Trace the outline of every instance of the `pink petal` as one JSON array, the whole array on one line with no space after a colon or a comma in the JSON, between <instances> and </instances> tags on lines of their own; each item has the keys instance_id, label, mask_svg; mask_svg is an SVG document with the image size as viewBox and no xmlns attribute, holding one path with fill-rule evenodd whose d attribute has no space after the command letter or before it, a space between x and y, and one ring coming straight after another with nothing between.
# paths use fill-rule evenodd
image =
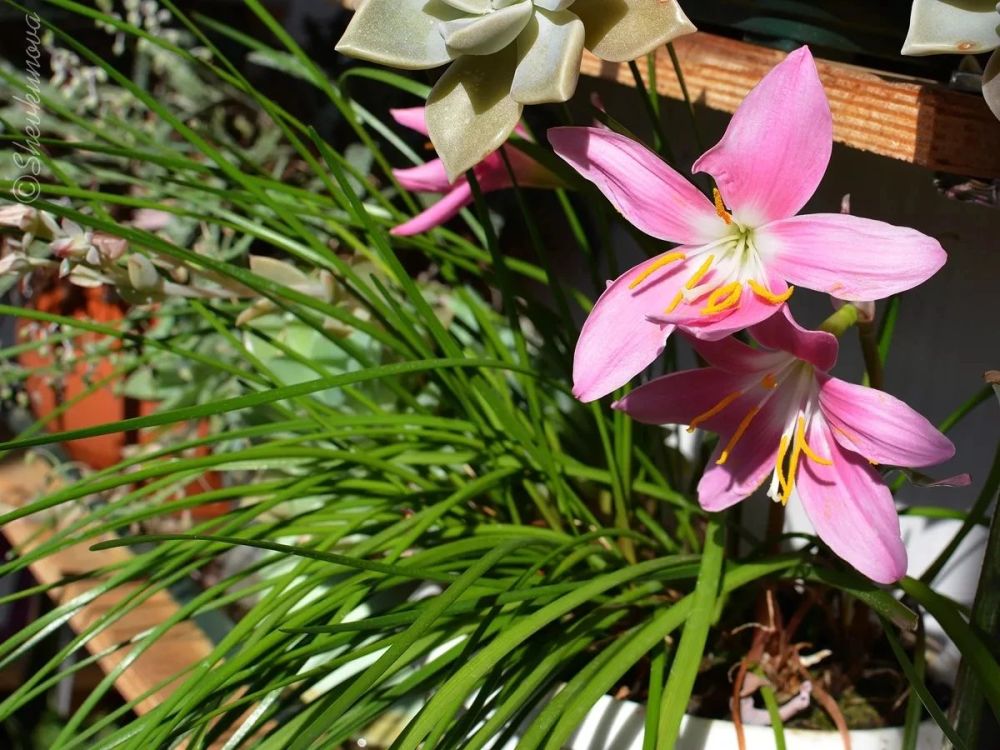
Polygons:
<instances>
[{"instance_id":1,"label":"pink petal","mask_svg":"<svg viewBox=\"0 0 1000 750\"><path fill-rule=\"evenodd\" d=\"M630 288L633 281L661 259L661 255L635 266L610 284L598 300L583 326L574 355L574 396L585 402L595 400L624 385L659 356L675 326L663 321L649 319L662 313L693 270L686 261L676 261L654 272L634 288Z\"/></svg>"},{"instance_id":2,"label":"pink petal","mask_svg":"<svg viewBox=\"0 0 1000 750\"><path fill-rule=\"evenodd\" d=\"M429 135L425 119L425 109L422 105L418 107L398 109L390 109L390 113L397 123L403 126L420 133L426 136Z\"/></svg>"},{"instance_id":3,"label":"pink petal","mask_svg":"<svg viewBox=\"0 0 1000 750\"><path fill-rule=\"evenodd\" d=\"M839 556L873 581L889 585L906 574L907 556L900 534L899 522L891 493L867 461L856 454L845 450L832 436L829 428L822 419L813 418L807 433L807 440L815 453L834 462L830 467L801 456L793 498L797 495L819 537Z\"/></svg>"},{"instance_id":4,"label":"pink petal","mask_svg":"<svg viewBox=\"0 0 1000 750\"><path fill-rule=\"evenodd\" d=\"M754 339L769 349L787 352L814 365L819 370L825 372L832 368L838 358L839 345L836 337L828 332L806 330L796 323L788 306L784 305L777 314L754 326L749 332Z\"/></svg>"},{"instance_id":5,"label":"pink petal","mask_svg":"<svg viewBox=\"0 0 1000 750\"><path fill-rule=\"evenodd\" d=\"M938 241L915 230L844 214L817 214L800 216L772 223L755 232L755 241L768 267L792 283L830 294L842 299L876 300L913 288L931 277L946 262L946 254Z\"/></svg>"},{"instance_id":6,"label":"pink petal","mask_svg":"<svg viewBox=\"0 0 1000 750\"><path fill-rule=\"evenodd\" d=\"M597 128L561 127L548 130L548 138L556 153L601 190L625 219L647 234L667 241L693 245L704 244L725 235L726 227L711 202L690 183L642 145L617 133Z\"/></svg>"},{"instance_id":7,"label":"pink petal","mask_svg":"<svg viewBox=\"0 0 1000 750\"><path fill-rule=\"evenodd\" d=\"M853 384L834 378L828 378L820 385L819 398L820 406L832 428L834 437L841 446L879 464L907 467L922 467L940 463L953 457L955 450L953 443L940 432L925 418L898 399L882 391Z\"/></svg>"},{"instance_id":8,"label":"pink petal","mask_svg":"<svg viewBox=\"0 0 1000 750\"><path fill-rule=\"evenodd\" d=\"M688 425L698 416L707 412L732 393L746 388L753 381L744 374L732 374L713 367L684 371L657 378L637 388L613 404L613 408L623 411L639 422L658 425L673 424ZM738 412L737 422L747 410L734 402L731 407L736 411L731 413L728 409L699 425L713 431L729 426L733 421L733 413Z\"/></svg>"},{"instance_id":9,"label":"pink petal","mask_svg":"<svg viewBox=\"0 0 1000 750\"><path fill-rule=\"evenodd\" d=\"M693 171L710 173L715 179L723 197L739 222L745 226L757 227L774 220L795 215L812 196L826 171L832 151L832 118L829 105L809 49L804 47L792 53L768 73L746 97L734 115L721 141L694 164Z\"/></svg>"},{"instance_id":10,"label":"pink petal","mask_svg":"<svg viewBox=\"0 0 1000 750\"><path fill-rule=\"evenodd\" d=\"M463 208L473 202L471 187L464 180L458 184L439 201L409 221L392 229L391 234L395 236L410 236L428 231L447 222L452 218Z\"/></svg>"},{"instance_id":11,"label":"pink petal","mask_svg":"<svg viewBox=\"0 0 1000 750\"><path fill-rule=\"evenodd\" d=\"M442 162L438 158L412 168L396 169L392 172L403 188L410 191L443 193L448 191L453 186L448 178Z\"/></svg>"},{"instance_id":12,"label":"pink petal","mask_svg":"<svg viewBox=\"0 0 1000 750\"><path fill-rule=\"evenodd\" d=\"M519 187L531 187L544 188L557 187L563 184L556 175L515 147L505 147L500 149L506 154L515 175ZM509 183L506 167L501 161L500 167L503 169Z\"/></svg>"},{"instance_id":13,"label":"pink petal","mask_svg":"<svg viewBox=\"0 0 1000 750\"><path fill-rule=\"evenodd\" d=\"M751 421L745 431L732 447L725 464L717 463L723 451L752 407L760 403L761 396L758 392L736 402L726 409L728 424L721 428L719 442L698 485L699 504L708 511L721 511L750 496L774 471L781 438L790 408L790 399L795 397L794 391L783 389L775 392Z\"/></svg>"},{"instance_id":14,"label":"pink petal","mask_svg":"<svg viewBox=\"0 0 1000 750\"><path fill-rule=\"evenodd\" d=\"M695 350L711 365L731 373L742 374L753 372L761 372L772 369L787 356L782 353L768 352L755 349L731 337L711 341L703 339L691 338L690 341Z\"/></svg>"},{"instance_id":15,"label":"pink petal","mask_svg":"<svg viewBox=\"0 0 1000 750\"><path fill-rule=\"evenodd\" d=\"M473 168L481 189L484 193L512 187L510 174L499 151L490 154L481 162ZM510 165L516 170L513 161Z\"/></svg>"}]
</instances>

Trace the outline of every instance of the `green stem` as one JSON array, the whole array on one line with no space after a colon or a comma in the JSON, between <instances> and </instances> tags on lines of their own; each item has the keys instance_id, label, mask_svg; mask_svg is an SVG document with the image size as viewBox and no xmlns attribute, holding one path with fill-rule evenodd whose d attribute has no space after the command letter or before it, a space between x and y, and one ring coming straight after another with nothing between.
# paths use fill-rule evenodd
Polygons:
<instances>
[{"instance_id":1,"label":"green stem","mask_svg":"<svg viewBox=\"0 0 1000 750\"><path fill-rule=\"evenodd\" d=\"M986 386L978 391L943 421L939 424L939 430L944 433L948 432L977 407L991 398L993 391L991 386Z\"/></svg>"},{"instance_id":2,"label":"green stem","mask_svg":"<svg viewBox=\"0 0 1000 750\"><path fill-rule=\"evenodd\" d=\"M820 330L830 333L838 337L842 335L845 331L858 322L859 318L859 311L854 305L849 303L844 305L821 324Z\"/></svg>"},{"instance_id":3,"label":"green stem","mask_svg":"<svg viewBox=\"0 0 1000 750\"><path fill-rule=\"evenodd\" d=\"M705 147L697 121L695 109L686 82L681 65L674 46L673 42L668 42L666 46L669 55L689 114L696 143L700 152L705 152Z\"/></svg>"},{"instance_id":4,"label":"green stem","mask_svg":"<svg viewBox=\"0 0 1000 750\"><path fill-rule=\"evenodd\" d=\"M711 517L705 533L705 539L697 582L692 597L691 611L687 619L670 672L662 699L657 748L673 748L679 733L682 719L687 707L701 663L716 608L716 603L720 593L725 554L725 531L724 518L721 514Z\"/></svg>"},{"instance_id":5,"label":"green stem","mask_svg":"<svg viewBox=\"0 0 1000 750\"><path fill-rule=\"evenodd\" d=\"M643 78L636 62L632 60L629 65L631 71L645 111L654 130L654 140L655 150L663 156L667 162L673 164L675 160L662 121L653 104L652 96L656 96L655 92L651 94L647 89Z\"/></svg>"},{"instance_id":6,"label":"green stem","mask_svg":"<svg viewBox=\"0 0 1000 750\"><path fill-rule=\"evenodd\" d=\"M956 550L972 528L981 523L998 492L1000 488L1000 444L998 444L990 472L980 494L959 530L945 548L921 576L920 580L924 583L930 585L949 561ZM996 551L1000 556L1000 547Z\"/></svg>"},{"instance_id":7,"label":"green stem","mask_svg":"<svg viewBox=\"0 0 1000 750\"><path fill-rule=\"evenodd\" d=\"M916 750L919 731L919 725L923 712L923 706L917 693L911 689L907 704L904 723L903 750ZM924 622L922 615L917 621L917 628L914 655L914 670L916 676L922 683L925 679L926 665L926 644Z\"/></svg>"},{"instance_id":8,"label":"green stem","mask_svg":"<svg viewBox=\"0 0 1000 750\"><path fill-rule=\"evenodd\" d=\"M772 502L769 509L768 522L766 533L766 542L767 548L771 554L777 554L780 550L780 539L784 530L785 516L785 504L781 502Z\"/></svg>"},{"instance_id":9,"label":"green stem","mask_svg":"<svg viewBox=\"0 0 1000 750\"><path fill-rule=\"evenodd\" d=\"M970 624L988 643L996 643L1000 635L1000 514L994 513L977 591L972 610ZM968 659L963 657L958 676L956 695L951 712L957 732L971 748L978 746L985 700L979 678L969 664Z\"/></svg>"},{"instance_id":10,"label":"green stem","mask_svg":"<svg viewBox=\"0 0 1000 750\"><path fill-rule=\"evenodd\" d=\"M768 712L774 734L775 746L776 750L786 750L786 745L784 732L784 728L780 713L780 708L773 689L769 685L765 684L760 687L760 692ZM763 676L762 672L758 671L758 676Z\"/></svg>"},{"instance_id":11,"label":"green stem","mask_svg":"<svg viewBox=\"0 0 1000 750\"><path fill-rule=\"evenodd\" d=\"M883 364L876 327L874 323L870 322L857 322L858 334L866 370L866 385L876 389L882 390L884 386L884 371Z\"/></svg>"}]
</instances>

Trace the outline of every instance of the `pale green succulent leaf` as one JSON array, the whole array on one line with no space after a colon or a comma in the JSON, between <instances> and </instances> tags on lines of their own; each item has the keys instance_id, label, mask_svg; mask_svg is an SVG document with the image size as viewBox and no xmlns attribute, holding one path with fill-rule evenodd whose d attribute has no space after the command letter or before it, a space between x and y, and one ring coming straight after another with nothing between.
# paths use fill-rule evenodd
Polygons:
<instances>
[{"instance_id":1,"label":"pale green succulent leaf","mask_svg":"<svg viewBox=\"0 0 1000 750\"><path fill-rule=\"evenodd\" d=\"M674 39L697 30L675 0L576 0L571 7L572 12L582 19L586 28L586 47L601 59L614 62L626 62L646 54Z\"/></svg>"},{"instance_id":2,"label":"pale green succulent leaf","mask_svg":"<svg viewBox=\"0 0 1000 750\"><path fill-rule=\"evenodd\" d=\"M459 10L478 15L483 15L490 12L493 8L491 0L442 0L447 4Z\"/></svg>"},{"instance_id":3,"label":"pale green succulent leaf","mask_svg":"<svg viewBox=\"0 0 1000 750\"><path fill-rule=\"evenodd\" d=\"M441 33L449 49L456 55L490 55L496 53L510 45L515 41L533 15L533 7L531 2L523 1L484 15L457 19L441 24Z\"/></svg>"},{"instance_id":4,"label":"pale green succulent leaf","mask_svg":"<svg viewBox=\"0 0 1000 750\"><path fill-rule=\"evenodd\" d=\"M430 137L450 179L454 180L466 170L471 168L501 146L515 128L521 116L522 106L511 97L510 90L517 59L514 44L491 56L464 56L453 63L433 88L428 98L425 115Z\"/></svg>"},{"instance_id":5,"label":"pale green succulent leaf","mask_svg":"<svg viewBox=\"0 0 1000 750\"><path fill-rule=\"evenodd\" d=\"M1000 19L995 0L914 0L911 11L909 30L901 52L906 55L959 54L976 54L1000 47Z\"/></svg>"},{"instance_id":6,"label":"pale green succulent leaf","mask_svg":"<svg viewBox=\"0 0 1000 750\"><path fill-rule=\"evenodd\" d=\"M534 5L542 9L550 11L561 11L566 9L572 4L574 0L534 0Z\"/></svg>"},{"instance_id":7,"label":"pale green succulent leaf","mask_svg":"<svg viewBox=\"0 0 1000 750\"><path fill-rule=\"evenodd\" d=\"M294 287L298 285L304 285L309 283L309 277L294 265L268 256L262 256L250 255L249 260L250 269L257 275L289 287Z\"/></svg>"},{"instance_id":8,"label":"pale green succulent leaf","mask_svg":"<svg viewBox=\"0 0 1000 750\"><path fill-rule=\"evenodd\" d=\"M983 75L983 96L991 110L998 119L1000 119L1000 49L991 56Z\"/></svg>"},{"instance_id":9,"label":"pale green succulent leaf","mask_svg":"<svg viewBox=\"0 0 1000 750\"><path fill-rule=\"evenodd\" d=\"M519 60L512 84L511 94L515 100L525 105L567 101L576 90L585 36L584 23L574 14L567 10L551 12L539 8L518 39L518 50Z\"/></svg>"},{"instance_id":10,"label":"pale green succulent leaf","mask_svg":"<svg viewBox=\"0 0 1000 750\"><path fill-rule=\"evenodd\" d=\"M396 68L413 70L434 68L449 62L455 55L448 49L440 30L440 24L462 17L461 11L439 0L367 0L356 12L336 49L343 54Z\"/></svg>"}]
</instances>

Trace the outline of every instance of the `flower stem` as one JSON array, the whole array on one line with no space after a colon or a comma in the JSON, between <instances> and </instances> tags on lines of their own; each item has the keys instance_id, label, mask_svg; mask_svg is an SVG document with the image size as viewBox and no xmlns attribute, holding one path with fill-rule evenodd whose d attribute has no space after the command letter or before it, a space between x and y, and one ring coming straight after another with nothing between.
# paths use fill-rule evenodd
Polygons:
<instances>
[{"instance_id":1,"label":"flower stem","mask_svg":"<svg viewBox=\"0 0 1000 750\"><path fill-rule=\"evenodd\" d=\"M884 378L883 363L876 328L873 321L867 322L858 322L857 327L868 380L866 384L875 389L883 390Z\"/></svg>"},{"instance_id":2,"label":"flower stem","mask_svg":"<svg viewBox=\"0 0 1000 750\"><path fill-rule=\"evenodd\" d=\"M995 642L1000 635L1000 515L993 513L980 579L970 618L972 626L989 642ZM985 704L984 691L980 679L970 666L968 658L964 654L958 673L955 699L952 709L952 715L957 733L967 741L969 747L978 746Z\"/></svg>"},{"instance_id":3,"label":"flower stem","mask_svg":"<svg viewBox=\"0 0 1000 750\"><path fill-rule=\"evenodd\" d=\"M781 502L775 501L770 504L765 540L768 553L773 554L780 552L780 539L784 529L786 511L785 510L785 504Z\"/></svg>"},{"instance_id":4,"label":"flower stem","mask_svg":"<svg viewBox=\"0 0 1000 750\"><path fill-rule=\"evenodd\" d=\"M845 331L858 322L859 318L859 310L852 304L849 303L844 305L821 324L820 330L830 333L838 337L842 335Z\"/></svg>"},{"instance_id":5,"label":"flower stem","mask_svg":"<svg viewBox=\"0 0 1000 750\"><path fill-rule=\"evenodd\" d=\"M700 152L705 152L705 148L698 124L693 102L690 95L679 59L672 41L665 45L669 55L689 114L696 143Z\"/></svg>"},{"instance_id":6,"label":"flower stem","mask_svg":"<svg viewBox=\"0 0 1000 750\"><path fill-rule=\"evenodd\" d=\"M662 120L653 103L653 97L657 97L657 93L648 91L636 61L632 60L629 65L631 71L645 111L654 130L654 142L656 151L664 157L667 162L673 164L675 159L663 126Z\"/></svg>"}]
</instances>

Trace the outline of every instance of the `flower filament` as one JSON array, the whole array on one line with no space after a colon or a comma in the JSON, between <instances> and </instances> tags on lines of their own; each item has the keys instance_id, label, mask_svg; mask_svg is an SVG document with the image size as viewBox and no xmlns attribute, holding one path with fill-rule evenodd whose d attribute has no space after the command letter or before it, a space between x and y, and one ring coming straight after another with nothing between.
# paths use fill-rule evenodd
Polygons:
<instances>
[{"instance_id":1,"label":"flower filament","mask_svg":"<svg viewBox=\"0 0 1000 750\"><path fill-rule=\"evenodd\" d=\"M685 260L687 256L682 252L671 252L662 256L657 259L640 273L636 277L629 285L629 289L635 289L654 273L658 270L666 266L675 262Z\"/></svg>"},{"instance_id":2,"label":"flower filament","mask_svg":"<svg viewBox=\"0 0 1000 750\"><path fill-rule=\"evenodd\" d=\"M797 419L794 429L791 436L783 435L780 441L775 467L775 477L777 486L773 483L768 495L786 505L794 488L796 476L801 456L805 455L809 459L821 465L828 466L832 465L832 461L819 455L808 445L805 435L805 417L800 414ZM784 469L787 457L787 471Z\"/></svg>"},{"instance_id":3,"label":"flower filament","mask_svg":"<svg viewBox=\"0 0 1000 750\"><path fill-rule=\"evenodd\" d=\"M768 304L781 305L793 295L794 286L779 294L774 294L766 283L756 279L766 277L754 240L753 229L738 224L726 207L717 188L713 191L716 211L728 227L725 236L695 250L694 258L704 258L701 264L674 296L663 313L671 314L684 302L691 304L697 300L705 299L699 313L703 316L716 315L739 307L747 290ZM629 289L635 289L645 282L658 270L671 264L688 260L690 254L676 250L660 256L634 277L629 284ZM711 272L713 277L706 283L702 283Z\"/></svg>"},{"instance_id":4,"label":"flower filament","mask_svg":"<svg viewBox=\"0 0 1000 750\"><path fill-rule=\"evenodd\" d=\"M780 437L772 483L768 496L786 505L793 490L798 469L803 457L823 466L832 466L832 461L816 453L808 443L806 437L806 417L800 409L794 419L792 428ZM771 371L761 377L758 385L766 391L762 399L748 410L721 451L716 462L717 466L726 464L736 446L743 437L772 394L778 389L785 377L779 373L780 379ZM712 407L690 420L687 431L692 432L707 421L720 414L740 398L747 394L748 390L737 390L727 394Z\"/></svg>"}]
</instances>

